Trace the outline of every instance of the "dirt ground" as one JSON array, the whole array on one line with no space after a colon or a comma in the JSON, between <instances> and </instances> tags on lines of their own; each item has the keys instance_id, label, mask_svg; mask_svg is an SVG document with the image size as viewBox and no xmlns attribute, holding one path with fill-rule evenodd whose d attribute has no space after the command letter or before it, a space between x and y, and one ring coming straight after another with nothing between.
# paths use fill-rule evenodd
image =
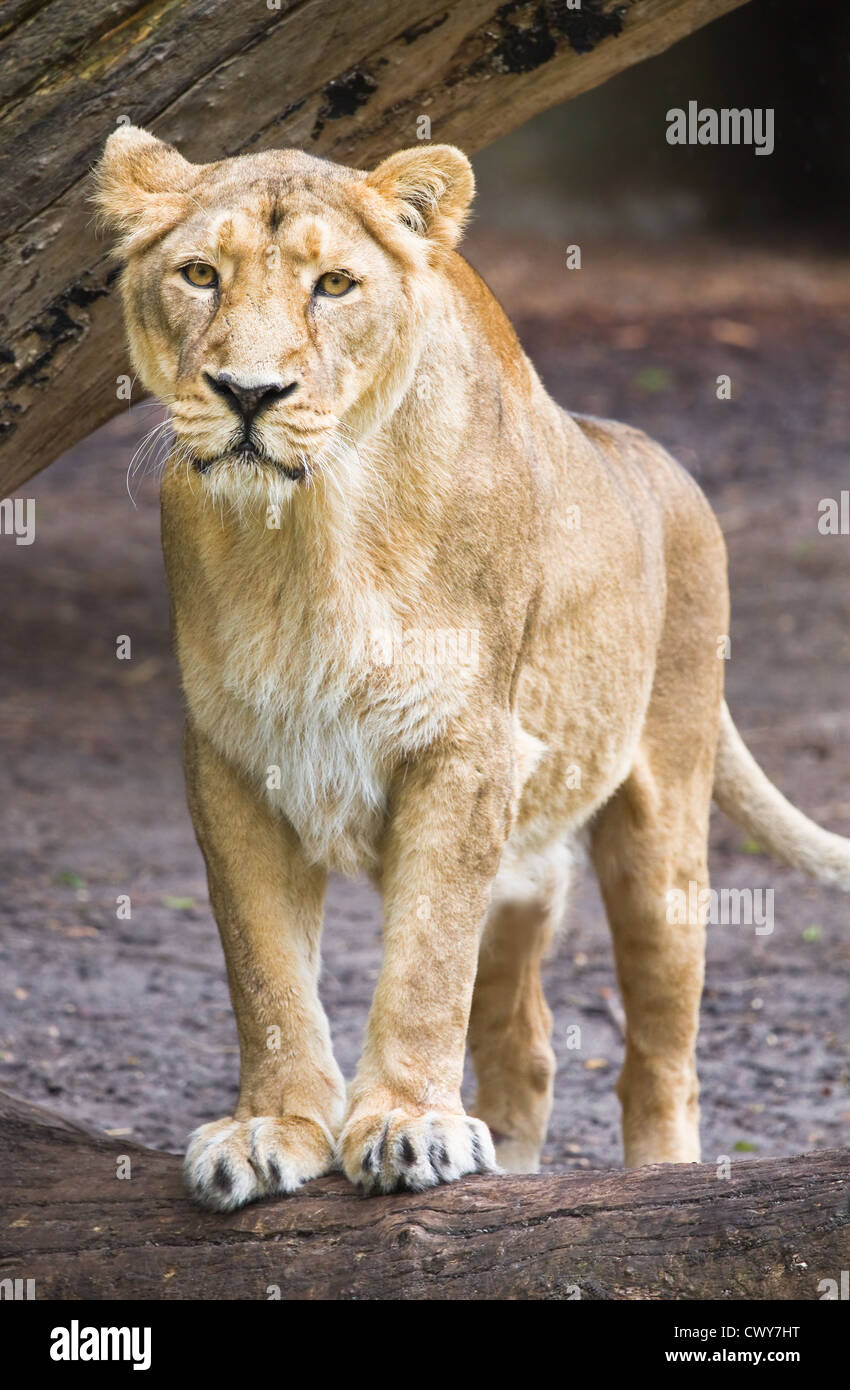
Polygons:
<instances>
[{"instance_id":1,"label":"dirt ground","mask_svg":"<svg viewBox=\"0 0 850 1390\"><path fill-rule=\"evenodd\" d=\"M124 479L136 443L157 416L143 405L70 452L23 491L37 500L36 542L25 547L0 534L2 582L1 759L3 930L0 945L0 1086L80 1120L155 1146L179 1149L192 1126L229 1112L237 1091L237 1051L222 958L185 802L180 762L181 700L169 638L154 479L142 481L134 510ZM503 300L551 391L569 408L628 419L659 437L700 480L722 519L730 550L734 614L727 690L735 717L760 762L801 807L834 830L850 835L850 537L818 533L818 502L849 487L850 281L847 262L784 248L771 252L696 243L678 249L594 248L581 270L566 270L563 249L551 243L489 239L478 232L468 253ZM704 1157L784 1154L846 1142L850 1128L850 929L848 900L772 863L717 813L711 843L714 886L774 889L775 930L759 936L752 926L711 926L700 1046ZM556 1104L545 1161L555 1167L614 1166L620 1150L614 1082L622 1057L611 949L597 891L588 871L575 894L567 930L545 973L559 1064ZM380 958L378 901L368 886L333 883L329 893L322 988L341 1065L351 1075ZM718 375L731 375L733 400L716 399ZM116 638L132 638L132 661L116 660ZM131 920L116 916L117 898L130 896ZM569 1027L582 1029L582 1050L568 1048Z\"/></svg>"}]
</instances>

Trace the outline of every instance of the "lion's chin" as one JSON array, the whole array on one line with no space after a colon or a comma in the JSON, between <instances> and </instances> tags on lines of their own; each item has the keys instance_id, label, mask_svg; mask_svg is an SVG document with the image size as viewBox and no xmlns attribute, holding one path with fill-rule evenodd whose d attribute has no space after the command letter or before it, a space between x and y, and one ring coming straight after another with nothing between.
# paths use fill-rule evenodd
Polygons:
<instances>
[{"instance_id":1,"label":"lion's chin","mask_svg":"<svg viewBox=\"0 0 850 1390\"><path fill-rule=\"evenodd\" d=\"M237 448L212 457L191 459L193 472L203 480L201 490L204 500L220 510L234 512L244 521L278 529L290 505L312 476L310 464L306 458L302 461L276 459L259 451Z\"/></svg>"},{"instance_id":2,"label":"lion's chin","mask_svg":"<svg viewBox=\"0 0 850 1390\"><path fill-rule=\"evenodd\" d=\"M307 477L307 463L292 464L250 446L240 446L211 457L194 456L193 465L197 472L206 474L223 465L229 465L233 471L244 470L246 474L250 472L255 475L278 476L297 483Z\"/></svg>"}]
</instances>

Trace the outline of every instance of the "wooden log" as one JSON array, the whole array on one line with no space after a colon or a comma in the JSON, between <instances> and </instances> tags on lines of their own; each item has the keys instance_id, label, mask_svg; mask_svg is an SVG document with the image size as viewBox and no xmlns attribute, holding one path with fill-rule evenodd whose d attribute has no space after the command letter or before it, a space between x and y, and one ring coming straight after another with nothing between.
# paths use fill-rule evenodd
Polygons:
<instances>
[{"instance_id":1,"label":"wooden log","mask_svg":"<svg viewBox=\"0 0 850 1390\"><path fill-rule=\"evenodd\" d=\"M117 378L128 371L112 268L92 227L88 174L114 124L128 121L148 127L198 162L289 143L362 168L422 136L426 116L433 140L455 142L471 153L551 105L569 99L669 45L746 0L586 0L575 10L569 0L459 0L278 0L238 5L229 0L78 0L10 0L0 15L0 493L7 494L126 405L117 395Z\"/></svg>"},{"instance_id":2,"label":"wooden log","mask_svg":"<svg viewBox=\"0 0 850 1390\"><path fill-rule=\"evenodd\" d=\"M850 1230L847 1175L850 1151L823 1151L790 1158L735 1162L725 1179L710 1165L470 1179L423 1193L363 1199L340 1175L316 1181L292 1197L266 1201L225 1216L197 1210L182 1193L179 1157L78 1128L56 1115L0 1093L0 1194L0 1280L33 1280L36 1299L318 1299L323 1300L820 1299L819 1283L846 1267Z\"/></svg>"}]
</instances>

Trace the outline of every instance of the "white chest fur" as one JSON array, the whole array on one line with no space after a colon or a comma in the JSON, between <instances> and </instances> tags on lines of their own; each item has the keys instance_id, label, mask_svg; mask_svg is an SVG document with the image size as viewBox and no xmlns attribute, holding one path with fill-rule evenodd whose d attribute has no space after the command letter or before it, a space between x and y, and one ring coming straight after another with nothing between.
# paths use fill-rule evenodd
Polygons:
<instances>
[{"instance_id":1,"label":"white chest fur","mask_svg":"<svg viewBox=\"0 0 850 1390\"><path fill-rule=\"evenodd\" d=\"M389 603L375 592L344 603L332 595L308 605L306 595L272 593L259 587L229 598L227 609L208 618L205 642L190 639L180 644L185 688L193 717L226 758L248 775L260 794L294 826L309 859L350 875L375 866L390 780L398 764L439 737L462 704L474 673L472 661L458 661L455 647L405 641Z\"/></svg>"}]
</instances>

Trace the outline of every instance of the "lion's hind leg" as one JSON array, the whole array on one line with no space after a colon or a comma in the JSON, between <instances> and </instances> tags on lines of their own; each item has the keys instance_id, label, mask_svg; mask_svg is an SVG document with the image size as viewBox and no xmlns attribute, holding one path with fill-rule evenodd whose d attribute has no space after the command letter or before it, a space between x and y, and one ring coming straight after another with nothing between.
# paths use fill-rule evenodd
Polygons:
<instances>
[{"instance_id":1,"label":"lion's hind leg","mask_svg":"<svg viewBox=\"0 0 850 1390\"><path fill-rule=\"evenodd\" d=\"M540 974L541 964L564 912L571 854L561 844L547 854L519 861L507 852L494 886L481 944L468 1036L479 1087L472 1112L486 1122L493 1135L498 1163L509 1172L537 1172L552 1106L555 1059L551 1045L552 1015L544 997Z\"/></svg>"},{"instance_id":2,"label":"lion's hind leg","mask_svg":"<svg viewBox=\"0 0 850 1390\"><path fill-rule=\"evenodd\" d=\"M592 852L612 933L618 977L627 1021L625 1062L617 1087L622 1109L625 1165L699 1162L700 1152L696 1047L704 969L705 936L704 913L692 910L708 886L706 854L710 793L710 756L707 749L689 776L666 785L653 775L645 758L640 759L628 779L604 809L594 829Z\"/></svg>"}]
</instances>

